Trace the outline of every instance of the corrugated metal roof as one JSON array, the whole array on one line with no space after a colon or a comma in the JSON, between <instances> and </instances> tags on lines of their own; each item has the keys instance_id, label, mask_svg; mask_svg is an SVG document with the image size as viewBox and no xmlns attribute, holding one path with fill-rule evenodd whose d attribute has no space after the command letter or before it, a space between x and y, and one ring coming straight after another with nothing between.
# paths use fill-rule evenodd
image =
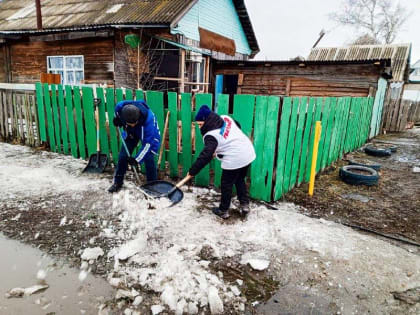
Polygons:
<instances>
[{"instance_id":1,"label":"corrugated metal roof","mask_svg":"<svg viewBox=\"0 0 420 315\"><path fill-rule=\"evenodd\" d=\"M161 24L168 25L190 5L195 0L105 0L101 1L93 0L42 0L41 4L44 29L54 29L75 27L76 28L98 25L133 24ZM34 4L34 0L5 0L0 3L0 31L17 31L36 30L36 10Z\"/></svg>"},{"instance_id":2,"label":"corrugated metal roof","mask_svg":"<svg viewBox=\"0 0 420 315\"><path fill-rule=\"evenodd\" d=\"M82 0L42 0L41 3L43 28L42 32L81 30L113 25L135 25L168 26L180 19L197 0ZM32 33L37 32L36 11L34 0L2 0L0 4L0 33ZM251 58L259 51L257 40L245 5L244 0L233 0L237 12L252 52Z\"/></svg>"},{"instance_id":3,"label":"corrugated metal roof","mask_svg":"<svg viewBox=\"0 0 420 315\"><path fill-rule=\"evenodd\" d=\"M399 44L397 45L360 45L345 47L313 48L309 54L308 61L355 61L372 60L391 59L391 65L393 77L392 81L404 81L408 79L408 74L411 51L411 44Z\"/></svg>"}]
</instances>

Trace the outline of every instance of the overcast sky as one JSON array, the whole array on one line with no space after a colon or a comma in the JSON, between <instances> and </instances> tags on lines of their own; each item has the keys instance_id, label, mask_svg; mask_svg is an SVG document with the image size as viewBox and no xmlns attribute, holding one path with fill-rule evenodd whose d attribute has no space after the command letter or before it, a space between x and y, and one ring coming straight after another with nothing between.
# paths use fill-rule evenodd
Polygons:
<instances>
[{"instance_id":1,"label":"overcast sky","mask_svg":"<svg viewBox=\"0 0 420 315\"><path fill-rule=\"evenodd\" d=\"M340 6L340 0L245 0L249 15L261 50L255 59L280 60L286 60L298 56L307 57L311 48L319 36L321 29L325 29L327 33L317 47L343 46L356 37L357 33L351 29L338 26L327 17L329 13L337 10ZM410 9L413 13L405 25L403 30L394 43L412 43L412 54L411 59L412 63L420 59L420 0L400 0L401 4Z\"/></svg>"}]
</instances>

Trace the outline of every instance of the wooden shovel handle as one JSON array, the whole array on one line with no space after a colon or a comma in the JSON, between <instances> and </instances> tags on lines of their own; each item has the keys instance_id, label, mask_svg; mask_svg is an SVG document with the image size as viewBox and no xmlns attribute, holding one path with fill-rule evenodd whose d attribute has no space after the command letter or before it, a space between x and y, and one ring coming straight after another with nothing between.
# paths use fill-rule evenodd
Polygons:
<instances>
[{"instance_id":1,"label":"wooden shovel handle","mask_svg":"<svg viewBox=\"0 0 420 315\"><path fill-rule=\"evenodd\" d=\"M158 171L160 169L160 165L162 160L163 152L165 146L165 142L168 126L169 121L170 111L168 111L166 117L166 119L165 123L163 136L160 150L159 155L157 167Z\"/></svg>"},{"instance_id":2,"label":"wooden shovel handle","mask_svg":"<svg viewBox=\"0 0 420 315\"><path fill-rule=\"evenodd\" d=\"M177 183L175 187L178 188L180 188L182 186L192 178L194 176L188 175L186 177L179 182Z\"/></svg>"}]
</instances>

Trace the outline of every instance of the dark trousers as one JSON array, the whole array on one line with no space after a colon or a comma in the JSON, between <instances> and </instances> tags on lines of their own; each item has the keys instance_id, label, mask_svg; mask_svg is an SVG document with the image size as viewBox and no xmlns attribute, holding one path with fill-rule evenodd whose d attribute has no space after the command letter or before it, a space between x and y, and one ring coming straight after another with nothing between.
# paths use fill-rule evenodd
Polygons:
<instances>
[{"instance_id":1,"label":"dark trousers","mask_svg":"<svg viewBox=\"0 0 420 315\"><path fill-rule=\"evenodd\" d=\"M114 183L121 184L123 183L124 177L128 167L128 159L127 161L128 156L123 145L119 154L118 164L115 171L114 178ZM149 151L143 160L146 170L146 177L148 182L153 181L157 179L157 171L154 157L154 154ZM135 147L138 145L139 139L128 137L125 141L127 148L131 155Z\"/></svg>"},{"instance_id":2,"label":"dark trousers","mask_svg":"<svg viewBox=\"0 0 420 315\"><path fill-rule=\"evenodd\" d=\"M229 209L231 201L233 185L235 185L237 191L237 195L240 202L240 204L248 204L249 202L245 180L249 166L249 165L238 169L230 170L222 170L221 187L221 200L220 204L219 209L223 211L227 211Z\"/></svg>"}]
</instances>

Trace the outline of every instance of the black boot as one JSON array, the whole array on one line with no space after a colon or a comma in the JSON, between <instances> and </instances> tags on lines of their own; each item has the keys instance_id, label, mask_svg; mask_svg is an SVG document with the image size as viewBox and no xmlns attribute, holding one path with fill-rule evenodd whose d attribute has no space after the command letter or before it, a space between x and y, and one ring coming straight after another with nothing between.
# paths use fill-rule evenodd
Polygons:
<instances>
[{"instance_id":1,"label":"black boot","mask_svg":"<svg viewBox=\"0 0 420 315\"><path fill-rule=\"evenodd\" d=\"M228 210L224 211L221 210L217 207L216 207L212 209L212 212L216 215L222 218L223 219L228 219L230 216Z\"/></svg>"},{"instance_id":2,"label":"black boot","mask_svg":"<svg viewBox=\"0 0 420 315\"><path fill-rule=\"evenodd\" d=\"M122 184L118 183L113 183L111 187L108 190L109 193L113 193L117 192L122 188Z\"/></svg>"},{"instance_id":3,"label":"black boot","mask_svg":"<svg viewBox=\"0 0 420 315\"><path fill-rule=\"evenodd\" d=\"M242 217L246 217L249 213L250 212L250 208L249 204L241 204L240 207L240 214Z\"/></svg>"}]
</instances>

